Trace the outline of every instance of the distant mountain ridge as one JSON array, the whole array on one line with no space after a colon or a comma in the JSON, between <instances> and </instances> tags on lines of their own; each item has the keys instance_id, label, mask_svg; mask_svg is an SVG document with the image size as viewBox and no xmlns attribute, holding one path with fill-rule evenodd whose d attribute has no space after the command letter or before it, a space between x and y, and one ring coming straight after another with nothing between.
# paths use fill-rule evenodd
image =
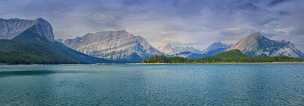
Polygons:
<instances>
[{"instance_id":1,"label":"distant mountain ridge","mask_svg":"<svg viewBox=\"0 0 304 106\"><path fill-rule=\"evenodd\" d=\"M166 54L167 55L176 56L188 58L197 58L205 56L204 52L203 51L189 45L185 44L172 43L168 43L164 45L160 47L159 46L160 51Z\"/></svg>"},{"instance_id":2,"label":"distant mountain ridge","mask_svg":"<svg viewBox=\"0 0 304 106\"><path fill-rule=\"evenodd\" d=\"M65 45L55 41L51 24L50 24L45 20L41 18L34 20L12 19L5 20L1 18L2 27L0 27L1 34L13 34L11 35L4 35L6 36L1 35L0 45L0 63L17 64L60 64L91 63L95 63L112 62L108 60L91 57L76 51L65 46ZM2 24L5 23L6 25Z\"/></svg>"},{"instance_id":3,"label":"distant mountain ridge","mask_svg":"<svg viewBox=\"0 0 304 106\"><path fill-rule=\"evenodd\" d=\"M215 42L213 43L207 47L207 49L205 51L206 56L213 56L219 53L223 52L230 47L230 45L220 42Z\"/></svg>"},{"instance_id":4,"label":"distant mountain ridge","mask_svg":"<svg viewBox=\"0 0 304 106\"><path fill-rule=\"evenodd\" d=\"M89 33L81 37L79 37L72 39L68 39L64 41L65 44L83 53L87 54L91 56L110 59L118 61L138 62L143 60L145 58L156 55L160 55L163 54L149 44L145 39L139 36L136 36L124 30L119 30L121 31L106 31L94 33Z\"/></svg>"},{"instance_id":5,"label":"distant mountain ridge","mask_svg":"<svg viewBox=\"0 0 304 106\"><path fill-rule=\"evenodd\" d=\"M254 56L282 56L299 57L303 57L304 55L301 51L296 48L293 43L285 41L277 41L269 39L264 36L260 33L254 33L242 39L235 44L230 48L227 50L237 49L241 51L247 55Z\"/></svg>"}]
</instances>

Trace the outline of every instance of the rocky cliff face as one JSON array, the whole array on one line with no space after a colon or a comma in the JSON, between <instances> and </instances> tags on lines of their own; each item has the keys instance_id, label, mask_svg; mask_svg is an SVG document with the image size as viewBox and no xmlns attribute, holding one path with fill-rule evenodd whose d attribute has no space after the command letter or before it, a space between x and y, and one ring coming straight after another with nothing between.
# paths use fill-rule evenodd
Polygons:
<instances>
[{"instance_id":1,"label":"rocky cliff face","mask_svg":"<svg viewBox=\"0 0 304 106\"><path fill-rule=\"evenodd\" d=\"M54 40L54 37L53 30L50 24L45 20L41 18L39 18L35 20L30 20L20 19L14 18L16 19L0 19L0 39L7 39L9 40L14 38L25 31L29 29L30 29L36 33L37 33L37 35L44 37L50 41Z\"/></svg>"},{"instance_id":2,"label":"rocky cliff face","mask_svg":"<svg viewBox=\"0 0 304 106\"><path fill-rule=\"evenodd\" d=\"M302 52L297 49L291 42L283 41L277 41L269 39L264 36L260 33L254 33L242 39L230 48L227 50L237 49L241 50L244 53L251 56L285 56L298 57L302 57L304 56Z\"/></svg>"},{"instance_id":3,"label":"rocky cliff face","mask_svg":"<svg viewBox=\"0 0 304 106\"><path fill-rule=\"evenodd\" d=\"M83 36L78 38L65 40L65 44L83 53L96 57L106 58L114 60L123 61L140 61L145 58L156 55L161 55L161 54L158 50L153 47L143 38L139 36L135 36L125 31L104 31L106 32L89 33Z\"/></svg>"}]
</instances>

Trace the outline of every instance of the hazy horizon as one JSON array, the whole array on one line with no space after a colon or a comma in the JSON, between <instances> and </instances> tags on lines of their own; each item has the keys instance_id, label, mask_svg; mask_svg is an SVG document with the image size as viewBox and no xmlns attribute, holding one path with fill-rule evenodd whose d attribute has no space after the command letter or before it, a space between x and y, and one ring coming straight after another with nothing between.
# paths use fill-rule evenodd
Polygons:
<instances>
[{"instance_id":1,"label":"hazy horizon","mask_svg":"<svg viewBox=\"0 0 304 106\"><path fill-rule=\"evenodd\" d=\"M200 48L204 48L213 42L220 41L230 43L234 42L247 35L254 32L260 32L272 39L292 41L299 49L304 50L304 13L304 0L92 0L88 1L78 0L15 0L0 0L0 18L18 18L33 19L41 17L46 19L51 23L54 28L56 38L61 38L63 39L81 36L87 33L109 30L126 30L131 33L142 36L148 40L152 45L157 46L169 42L183 43L196 46Z\"/></svg>"}]
</instances>

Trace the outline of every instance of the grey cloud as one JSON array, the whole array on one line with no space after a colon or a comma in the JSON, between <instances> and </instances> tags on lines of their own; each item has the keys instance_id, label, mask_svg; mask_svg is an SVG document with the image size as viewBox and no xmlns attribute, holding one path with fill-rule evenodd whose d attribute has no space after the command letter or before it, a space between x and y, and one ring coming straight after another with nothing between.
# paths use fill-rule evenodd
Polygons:
<instances>
[{"instance_id":1,"label":"grey cloud","mask_svg":"<svg viewBox=\"0 0 304 106\"><path fill-rule=\"evenodd\" d=\"M202 48L214 41L234 42L247 34L258 31L266 34L275 39L288 39L295 43L300 48L304 50L303 38L304 30L304 24L302 20L304 17L302 13L304 4L303 0L86 0L21 0L0 0L0 15L4 18L16 17L23 18L34 18L41 17L45 18L51 22L55 28L55 32L58 38L69 38L82 35L89 32L95 32L105 30L110 30L125 29L138 35L144 36L155 45L170 41L195 44L200 44Z\"/></svg>"}]
</instances>

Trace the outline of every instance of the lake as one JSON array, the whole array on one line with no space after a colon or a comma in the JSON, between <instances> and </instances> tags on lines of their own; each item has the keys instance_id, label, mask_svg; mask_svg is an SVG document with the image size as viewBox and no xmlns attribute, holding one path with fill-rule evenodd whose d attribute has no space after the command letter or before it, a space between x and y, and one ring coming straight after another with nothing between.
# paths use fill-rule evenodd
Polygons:
<instances>
[{"instance_id":1,"label":"lake","mask_svg":"<svg viewBox=\"0 0 304 106\"><path fill-rule=\"evenodd\" d=\"M153 65L137 64L118 64L116 65L0 65L0 106L304 106L304 64L170 64Z\"/></svg>"}]
</instances>

